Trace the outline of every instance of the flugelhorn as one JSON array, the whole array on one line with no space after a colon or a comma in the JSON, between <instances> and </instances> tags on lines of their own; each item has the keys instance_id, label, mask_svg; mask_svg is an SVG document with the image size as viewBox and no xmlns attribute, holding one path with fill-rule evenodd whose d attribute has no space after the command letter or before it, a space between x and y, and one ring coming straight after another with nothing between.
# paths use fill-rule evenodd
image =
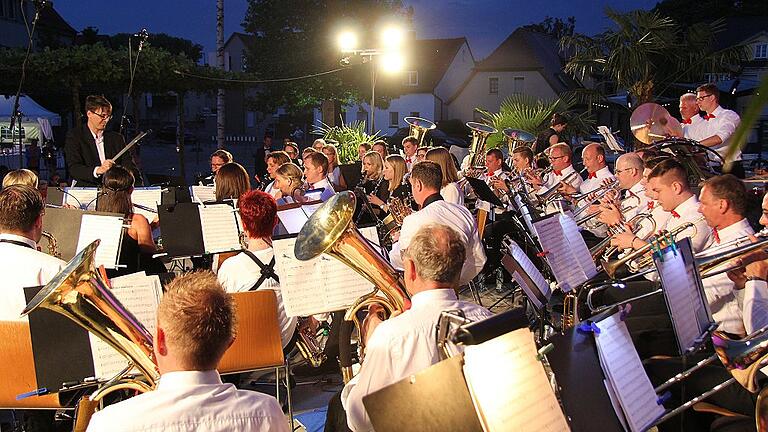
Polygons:
<instances>
[{"instance_id":1,"label":"flugelhorn","mask_svg":"<svg viewBox=\"0 0 768 432\"><path fill-rule=\"evenodd\" d=\"M351 334L354 327L361 328L356 312L372 304L379 304L390 314L396 311L403 311L409 301L402 279L391 265L360 233L352 220L355 208L355 198L353 193L346 191L336 194L315 211L299 232L294 247L295 256L302 261L310 260L324 253L337 259L354 270L374 285L374 291L360 298L347 309L339 336L339 360L345 382L352 378ZM361 339L359 346L363 348Z\"/></svg>"}]
</instances>

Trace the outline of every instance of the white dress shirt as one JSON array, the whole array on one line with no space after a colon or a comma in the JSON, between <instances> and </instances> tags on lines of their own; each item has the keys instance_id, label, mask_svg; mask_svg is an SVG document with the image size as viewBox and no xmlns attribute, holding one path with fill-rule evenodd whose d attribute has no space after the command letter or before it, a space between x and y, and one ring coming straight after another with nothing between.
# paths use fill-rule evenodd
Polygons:
<instances>
[{"instance_id":1,"label":"white dress shirt","mask_svg":"<svg viewBox=\"0 0 768 432\"><path fill-rule=\"evenodd\" d=\"M561 171L559 175L552 171L548 174L542 185L537 192L538 194L542 194L553 188L572 173L576 171L571 164ZM566 183L579 190L583 180L578 173L576 175L572 175Z\"/></svg>"},{"instance_id":2,"label":"white dress shirt","mask_svg":"<svg viewBox=\"0 0 768 432\"><path fill-rule=\"evenodd\" d=\"M742 312L734 291L734 284L724 272L718 275L702 279L704 290L713 318L719 325L718 329L734 334L745 335L745 327ZM706 251L719 245L755 233L746 218L738 222L718 230L719 243L712 235L706 247Z\"/></svg>"},{"instance_id":3,"label":"white dress shirt","mask_svg":"<svg viewBox=\"0 0 768 432\"><path fill-rule=\"evenodd\" d=\"M325 177L318 181L314 183L308 184L309 189L323 189L323 192L321 194L321 200L326 201L336 193L332 185L329 181L327 177Z\"/></svg>"},{"instance_id":4,"label":"white dress shirt","mask_svg":"<svg viewBox=\"0 0 768 432\"><path fill-rule=\"evenodd\" d=\"M590 193L594 191L598 188L602 186L605 180L615 181L615 176L612 174L607 166L605 166L594 173L595 176L582 181L578 188L580 193Z\"/></svg>"},{"instance_id":5,"label":"white dress shirt","mask_svg":"<svg viewBox=\"0 0 768 432\"><path fill-rule=\"evenodd\" d=\"M105 431L115 432L126 431L256 431L260 432L279 431L289 431L288 422L277 401L274 397L253 391L239 390L232 384L223 384L216 370L210 371L182 371L166 373L162 375L156 390L144 393L100 410L93 415L88 426L88 432Z\"/></svg>"},{"instance_id":6,"label":"white dress shirt","mask_svg":"<svg viewBox=\"0 0 768 432\"><path fill-rule=\"evenodd\" d=\"M343 389L341 399L347 415L348 426L355 432L374 430L362 402L363 397L439 362L440 358L436 340L436 326L442 311L460 309L469 320L476 321L492 316L488 310L473 303L458 300L453 289L436 289L417 293L412 298L412 307L398 316L382 322L372 334L366 348L366 355L360 371Z\"/></svg>"},{"instance_id":7,"label":"white dress shirt","mask_svg":"<svg viewBox=\"0 0 768 432\"><path fill-rule=\"evenodd\" d=\"M449 183L441 189L440 193L444 200L448 202L464 206L464 195L462 190L461 190L456 182L451 182L453 183Z\"/></svg>"},{"instance_id":8,"label":"white dress shirt","mask_svg":"<svg viewBox=\"0 0 768 432\"><path fill-rule=\"evenodd\" d=\"M328 178L329 178L331 183L335 185L339 185L340 183L340 179L341 175L340 172L340 168L339 166L335 166L333 170L328 174Z\"/></svg>"},{"instance_id":9,"label":"white dress shirt","mask_svg":"<svg viewBox=\"0 0 768 432\"><path fill-rule=\"evenodd\" d=\"M98 135L97 135L91 131L93 137L96 145L98 155L101 163L102 163L106 160L104 144L104 136L103 131ZM100 177L100 174L97 174L97 169L100 167L95 167L93 173L94 178Z\"/></svg>"},{"instance_id":10,"label":"white dress shirt","mask_svg":"<svg viewBox=\"0 0 768 432\"><path fill-rule=\"evenodd\" d=\"M246 253L241 253L224 261L218 271L217 276L218 280L227 292L242 292L249 291L261 277L261 269ZM276 293L278 316L282 346L284 347L290 342L296 328L297 318L287 316L285 310L279 283L271 278L266 278L257 290L271 289ZM251 251L263 264L269 264L273 257L273 249Z\"/></svg>"},{"instance_id":11,"label":"white dress shirt","mask_svg":"<svg viewBox=\"0 0 768 432\"><path fill-rule=\"evenodd\" d=\"M712 135L706 135L705 129L706 121L698 114L697 114L690 118L691 124L682 124L683 134L685 138L691 139L699 142L707 138Z\"/></svg>"},{"instance_id":12,"label":"white dress shirt","mask_svg":"<svg viewBox=\"0 0 768 432\"><path fill-rule=\"evenodd\" d=\"M438 200L428 204L420 210L409 215L404 218L400 233L399 241L394 244L390 253L390 261L395 268L402 270L403 266L400 251L407 248L413 236L418 232L420 228L428 224L439 224L447 226L455 230L460 236L466 248L466 259L464 263L459 284L464 285L468 283L481 271L486 261L486 257L483 246L478 234L476 223L471 213L465 207L442 200Z\"/></svg>"},{"instance_id":13,"label":"white dress shirt","mask_svg":"<svg viewBox=\"0 0 768 432\"><path fill-rule=\"evenodd\" d=\"M711 113L716 117L704 121L702 132L705 138L717 135L722 140L721 144L711 147L715 150L723 157L725 157L726 150L729 144L731 136L740 123L740 118L738 114L733 111L725 109L719 106ZM741 151L738 151L735 155L733 160L741 160Z\"/></svg>"},{"instance_id":14,"label":"white dress shirt","mask_svg":"<svg viewBox=\"0 0 768 432\"><path fill-rule=\"evenodd\" d=\"M66 262L42 252L37 251L37 243L26 237L10 234L0 234L0 239L19 242L30 246L28 247L6 242L0 242L0 272L3 282L0 288L0 321L27 321L26 317L19 316L27 304L23 288L45 285L66 266Z\"/></svg>"},{"instance_id":15,"label":"white dress shirt","mask_svg":"<svg viewBox=\"0 0 768 432\"><path fill-rule=\"evenodd\" d=\"M695 194L679 205L673 211L680 216L675 218L674 213L670 212L670 216L664 226L660 227L657 226L657 231L662 229L670 231L688 222L695 224L695 236L693 228L688 228L677 234L676 238L691 237L693 253L698 253L703 251L710 240L711 234L711 230L702 216L698 211L699 207L699 201Z\"/></svg>"},{"instance_id":16,"label":"white dress shirt","mask_svg":"<svg viewBox=\"0 0 768 432\"><path fill-rule=\"evenodd\" d=\"M274 197L278 197L277 196L280 191L276 188L274 186L274 180L272 180L265 188L264 192L269 194Z\"/></svg>"},{"instance_id":17,"label":"white dress shirt","mask_svg":"<svg viewBox=\"0 0 768 432\"><path fill-rule=\"evenodd\" d=\"M636 236L643 239L657 232L665 227L671 215L671 213L664 210L662 206L657 201L651 200L646 195L647 201L645 208L640 211L645 212L649 212L653 219L655 227L650 222L650 221L642 223L642 227L639 232L636 233Z\"/></svg>"},{"instance_id":18,"label":"white dress shirt","mask_svg":"<svg viewBox=\"0 0 768 432\"><path fill-rule=\"evenodd\" d=\"M763 281L747 281L744 289L742 307L744 327L747 335L751 334L768 325L768 284Z\"/></svg>"},{"instance_id":19,"label":"white dress shirt","mask_svg":"<svg viewBox=\"0 0 768 432\"><path fill-rule=\"evenodd\" d=\"M648 206L650 201L645 192L645 188L639 180L637 183L625 191L624 198L622 201L622 206L633 206L632 208L623 213L625 218L627 221L639 214L646 213L650 213Z\"/></svg>"},{"instance_id":20,"label":"white dress shirt","mask_svg":"<svg viewBox=\"0 0 768 432\"><path fill-rule=\"evenodd\" d=\"M489 212L493 209L495 214L501 214L511 207L508 200L504 195L500 199L506 206L501 208L494 206L489 202L481 200L477 200L476 205L477 209L482 209ZM486 183L489 187L495 193L491 180L500 179L506 180L509 175L500 168L491 173L486 173L479 177L479 179Z\"/></svg>"}]
</instances>

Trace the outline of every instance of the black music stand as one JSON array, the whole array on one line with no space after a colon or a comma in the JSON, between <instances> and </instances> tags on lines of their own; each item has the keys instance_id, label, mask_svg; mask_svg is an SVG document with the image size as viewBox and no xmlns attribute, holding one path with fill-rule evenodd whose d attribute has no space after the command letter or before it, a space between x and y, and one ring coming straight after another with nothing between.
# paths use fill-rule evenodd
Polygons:
<instances>
[{"instance_id":1,"label":"black music stand","mask_svg":"<svg viewBox=\"0 0 768 432\"><path fill-rule=\"evenodd\" d=\"M75 256L80 233L81 221L83 215L95 215L123 217L121 214L64 208L47 208L43 220L43 230L52 234L56 239L58 252L60 253L62 259L67 261L71 259Z\"/></svg>"},{"instance_id":2,"label":"black music stand","mask_svg":"<svg viewBox=\"0 0 768 432\"><path fill-rule=\"evenodd\" d=\"M362 176L361 167L361 163L357 163L345 164L339 165L340 172L340 176L343 178L348 190L352 190L355 186L359 184Z\"/></svg>"},{"instance_id":3,"label":"black music stand","mask_svg":"<svg viewBox=\"0 0 768 432\"><path fill-rule=\"evenodd\" d=\"M169 257L177 257L200 256L205 254L205 248L203 238L200 216L197 203L179 203L174 205L168 206L163 205L158 208L158 216L162 226L163 248Z\"/></svg>"},{"instance_id":4,"label":"black music stand","mask_svg":"<svg viewBox=\"0 0 768 432\"><path fill-rule=\"evenodd\" d=\"M52 187L48 186L46 194L46 204L51 204L57 206L62 206L64 201L64 192L58 187Z\"/></svg>"},{"instance_id":5,"label":"black music stand","mask_svg":"<svg viewBox=\"0 0 768 432\"><path fill-rule=\"evenodd\" d=\"M465 178L474 191L476 195L480 200L488 202L498 207L504 208L505 206L501 201L484 181L471 177L466 177L465 175L464 180Z\"/></svg>"},{"instance_id":6,"label":"black music stand","mask_svg":"<svg viewBox=\"0 0 768 432\"><path fill-rule=\"evenodd\" d=\"M414 429L414 425L418 425L418 430L425 432L479 432L483 430L478 418L463 375L463 356L455 356L434 365L396 383L363 397L363 402L376 432L400 432Z\"/></svg>"}]
</instances>

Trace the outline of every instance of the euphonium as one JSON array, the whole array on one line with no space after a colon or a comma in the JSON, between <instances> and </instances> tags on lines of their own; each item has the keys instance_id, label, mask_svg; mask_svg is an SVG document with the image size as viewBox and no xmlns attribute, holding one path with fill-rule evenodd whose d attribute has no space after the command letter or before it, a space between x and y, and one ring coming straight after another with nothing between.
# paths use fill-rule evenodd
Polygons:
<instances>
[{"instance_id":1,"label":"euphonium","mask_svg":"<svg viewBox=\"0 0 768 432\"><path fill-rule=\"evenodd\" d=\"M484 160L486 149L486 141L490 135L497 132L497 130L491 126L476 122L467 122L466 126L471 129L473 137L470 149L470 163L468 168L484 167Z\"/></svg>"},{"instance_id":2,"label":"euphonium","mask_svg":"<svg viewBox=\"0 0 768 432\"><path fill-rule=\"evenodd\" d=\"M351 335L353 327L362 328L356 315L358 311L374 303L379 304L390 314L396 311L403 311L409 301L402 279L391 265L362 235L351 220L355 209L355 198L353 193L346 191L338 193L317 209L303 226L297 237L294 248L295 255L299 260L306 261L325 253L339 260L373 283L374 291L360 298L347 309L340 332L339 349L339 360L345 382L349 381L352 377ZM362 349L362 338L359 345Z\"/></svg>"},{"instance_id":3,"label":"euphonium","mask_svg":"<svg viewBox=\"0 0 768 432\"><path fill-rule=\"evenodd\" d=\"M58 244L56 239L54 235L46 231L42 231L41 234L43 238L46 238L48 244L47 247L47 254L48 254L57 258L61 258L61 254L58 248Z\"/></svg>"},{"instance_id":4,"label":"euphonium","mask_svg":"<svg viewBox=\"0 0 768 432\"><path fill-rule=\"evenodd\" d=\"M81 251L31 300L22 313L26 315L39 308L46 308L65 316L104 341L128 359L128 366L114 377L102 385L92 394L83 398L78 405L78 417L76 427L87 423L99 402L107 395L117 390L130 389L142 392L153 390L159 378L159 374L154 358L152 337L146 329L112 294L107 283L96 269L94 263L95 253L100 241L96 240ZM134 367L138 368L146 382L126 377Z\"/></svg>"},{"instance_id":5,"label":"euphonium","mask_svg":"<svg viewBox=\"0 0 768 432\"><path fill-rule=\"evenodd\" d=\"M389 199L388 205L389 211L398 226L402 225L404 218L412 213L413 211L410 205L410 200L393 197Z\"/></svg>"},{"instance_id":6,"label":"euphonium","mask_svg":"<svg viewBox=\"0 0 768 432\"><path fill-rule=\"evenodd\" d=\"M297 327L297 330L299 338L296 342L296 346L301 354L309 363L314 368L320 367L322 363L326 360L326 355L323 351L323 348L317 338L317 332L313 331L309 325L309 318L300 317Z\"/></svg>"},{"instance_id":7,"label":"euphonium","mask_svg":"<svg viewBox=\"0 0 768 432\"><path fill-rule=\"evenodd\" d=\"M520 146L525 146L531 148L536 139L534 135L526 131L510 128L506 128L502 130L502 131L508 146L509 157L511 156L514 149Z\"/></svg>"},{"instance_id":8,"label":"euphonium","mask_svg":"<svg viewBox=\"0 0 768 432\"><path fill-rule=\"evenodd\" d=\"M409 135L416 137L419 143L418 146L421 147L428 132L436 128L436 124L429 120L423 118L417 117L405 117L404 121L409 124Z\"/></svg>"}]
</instances>

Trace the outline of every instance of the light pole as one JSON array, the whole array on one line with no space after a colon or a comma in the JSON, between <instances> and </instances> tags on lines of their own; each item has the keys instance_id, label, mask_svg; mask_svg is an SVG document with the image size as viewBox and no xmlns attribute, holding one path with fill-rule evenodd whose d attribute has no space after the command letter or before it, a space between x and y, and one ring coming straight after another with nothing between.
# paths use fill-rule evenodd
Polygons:
<instances>
[{"instance_id":1,"label":"light pole","mask_svg":"<svg viewBox=\"0 0 768 432\"><path fill-rule=\"evenodd\" d=\"M365 63L370 63L371 71L371 95L369 111L370 118L369 125L369 132L372 136L375 131L375 102L376 70L377 66L384 67L387 72L392 73L398 72L403 67L403 60L399 49L403 39L403 33L401 29L393 27L389 27L382 32L381 39L381 48L358 49L357 46L358 39L355 33L348 31L342 32L339 36L339 43L342 53L347 54L341 61L342 64L347 65ZM382 57L381 63L376 61L376 57Z\"/></svg>"}]
</instances>

